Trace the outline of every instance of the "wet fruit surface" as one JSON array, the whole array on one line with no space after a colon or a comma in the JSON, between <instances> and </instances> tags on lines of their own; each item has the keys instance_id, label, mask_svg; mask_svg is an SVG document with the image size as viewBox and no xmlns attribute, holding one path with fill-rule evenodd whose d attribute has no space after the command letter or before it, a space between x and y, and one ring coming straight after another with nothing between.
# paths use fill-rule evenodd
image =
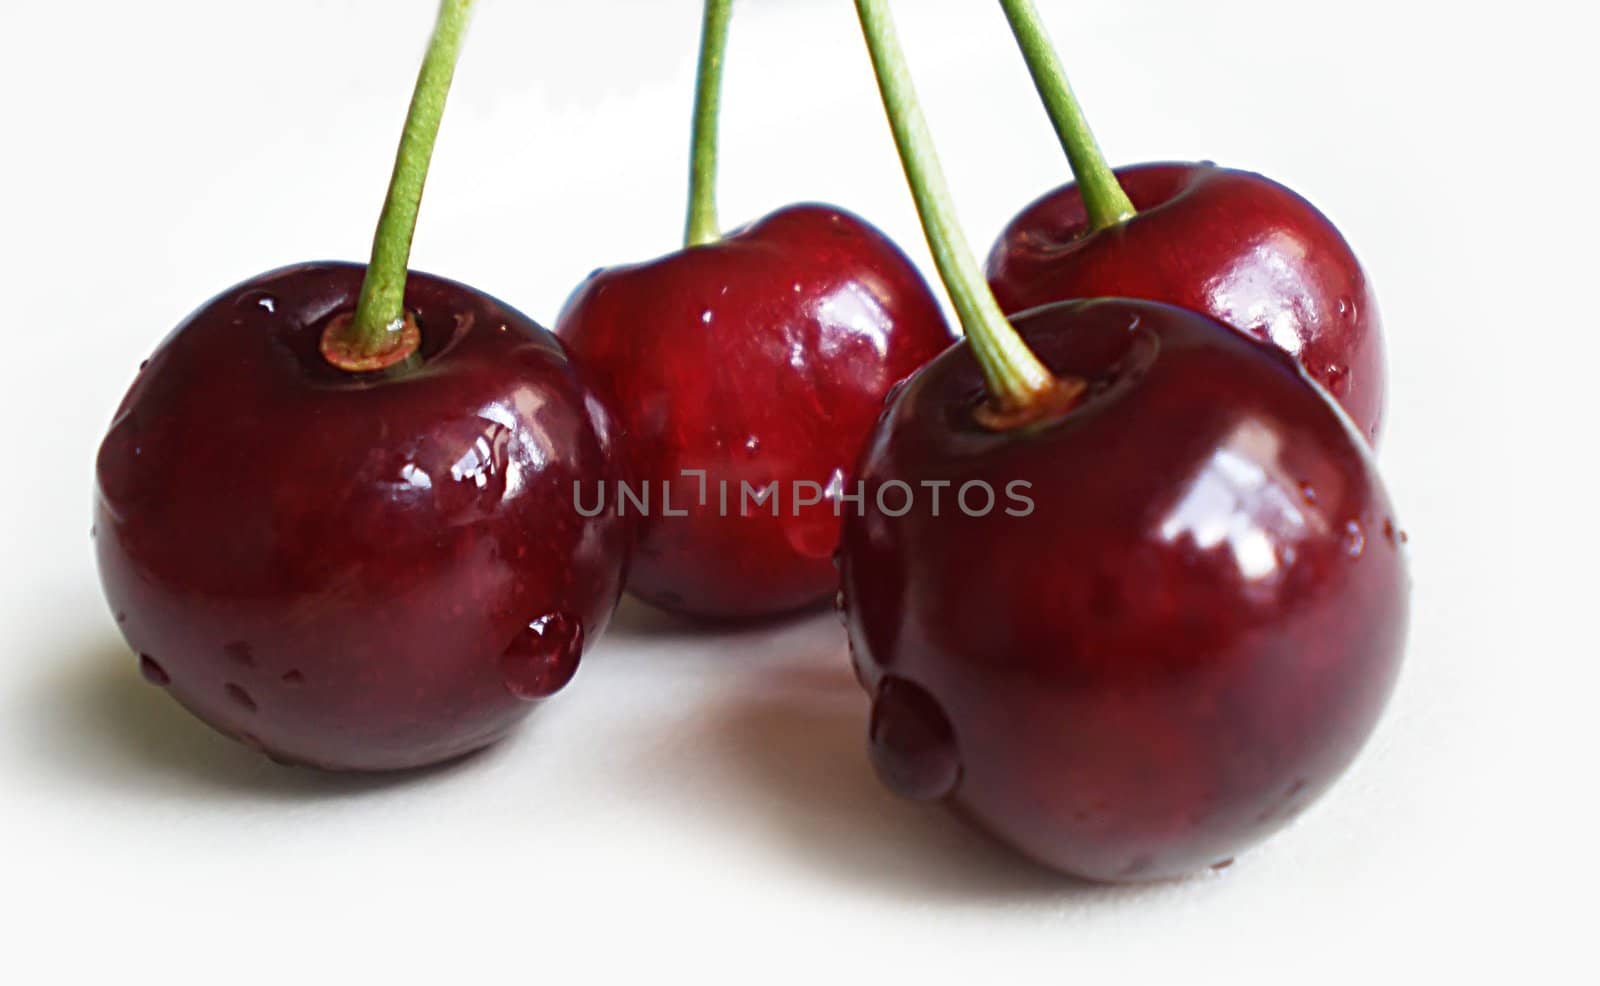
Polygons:
<instances>
[{"instance_id":1,"label":"wet fruit surface","mask_svg":"<svg viewBox=\"0 0 1600 986\"><path fill-rule=\"evenodd\" d=\"M968 347L954 348L908 382L862 458L868 512L847 522L842 553L847 622L858 673L875 697L871 753L884 781L912 798L945 795L963 814L1028 855L1065 872L1100 880L1155 880L1219 865L1288 822L1340 776L1372 730L1397 674L1406 623L1408 583L1390 506L1363 441L1286 356L1196 314L1150 302L1098 301L1049 306L1014 320L1029 344L1056 373L1088 381L1088 399L1056 421L1016 431L992 433L973 422L984 383ZM900 517L875 506L880 487L942 482L997 490L996 505L974 492L965 510L947 496L937 517L926 494Z\"/></svg>"},{"instance_id":2,"label":"wet fruit surface","mask_svg":"<svg viewBox=\"0 0 1600 986\"><path fill-rule=\"evenodd\" d=\"M1008 314L1067 299L1121 296L1165 302L1207 314L1290 353L1347 411L1369 442L1377 441L1384 404L1386 379L1380 318L1370 284L1350 247L1330 221L1296 193L1259 175L1205 164L1145 164L1116 170L1117 178L1139 213L1119 226L1091 232L1076 184L1051 192L1026 208L1003 232L989 257L989 278L996 296Z\"/></svg>"},{"instance_id":3,"label":"wet fruit surface","mask_svg":"<svg viewBox=\"0 0 1600 986\"><path fill-rule=\"evenodd\" d=\"M855 216L817 205L782 210L716 243L689 249L649 263L597 272L571 298L556 327L583 375L614 412L633 487L648 492L649 504L620 504L641 515L628 591L661 608L706 618L746 618L780 613L819 602L834 594L838 578L830 559L838 544L836 501L889 389L953 342L935 300L915 268L891 242ZM777 499L759 499L771 487Z\"/></svg>"},{"instance_id":4,"label":"wet fruit surface","mask_svg":"<svg viewBox=\"0 0 1600 986\"><path fill-rule=\"evenodd\" d=\"M615 517L582 518L573 507L573 484L613 478L588 398L553 336L498 302L453 282L418 274L410 277L406 302L423 329L421 359L383 374L347 375L322 361L317 345L325 321L353 305L364 267L323 263L283 269L230 289L204 306L158 347L120 407L98 456L95 539L104 589L146 676L210 724L284 759L335 768L388 770L442 761L490 743L526 713L530 688L503 660L532 624L559 613L563 639L536 690L548 695L570 678L583 642L602 633L620 591L625 535Z\"/></svg>"}]
</instances>

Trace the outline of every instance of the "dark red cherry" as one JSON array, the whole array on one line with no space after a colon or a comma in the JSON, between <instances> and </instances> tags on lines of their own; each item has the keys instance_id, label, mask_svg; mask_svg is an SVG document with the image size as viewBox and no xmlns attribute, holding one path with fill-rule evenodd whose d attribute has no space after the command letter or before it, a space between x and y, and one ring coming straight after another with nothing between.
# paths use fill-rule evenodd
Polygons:
<instances>
[{"instance_id":1,"label":"dark red cherry","mask_svg":"<svg viewBox=\"0 0 1600 986\"><path fill-rule=\"evenodd\" d=\"M1385 366L1379 314L1370 285L1354 253L1334 225L1304 198L1260 175L1203 164L1143 164L1114 171L1138 214L1106 229L1091 230L1078 184L1057 189L1031 204L1008 225L991 252L987 270L994 294L1007 314L1066 299L1119 296L1167 302L1207 314L1293 355L1313 378L1336 398L1370 442L1377 441L1385 399Z\"/></svg>"},{"instance_id":2,"label":"dark red cherry","mask_svg":"<svg viewBox=\"0 0 1600 986\"><path fill-rule=\"evenodd\" d=\"M859 674L874 697L872 756L884 781L909 797L942 798L999 838L1049 866L1096 881L1144 880L1176 876L1225 862L1288 822L1334 783L1370 734L1395 680L1407 619L1408 582L1393 512L1364 442L1289 357L1193 312L1148 302L1105 300L1050 305L1013 320L1030 347L1058 377L1088 384L1077 407L1032 426L996 432L974 414L987 398L984 378L968 344L955 346L910 380L877 429L860 463L866 510L847 516L842 555L848 629ZM929 483L949 482L936 502Z\"/></svg>"},{"instance_id":3,"label":"dark red cherry","mask_svg":"<svg viewBox=\"0 0 1600 986\"><path fill-rule=\"evenodd\" d=\"M613 410L635 492L649 492L648 516L640 519L628 584L629 591L658 607L702 618L751 618L793 610L832 596L837 586L838 496L891 387L953 342L936 301L913 265L891 242L861 219L829 207L808 205L787 208L718 241L686 249L648 263L596 272L570 299L555 329L586 380ZM642 512L638 502L618 503L613 490L607 508ZM777 500L756 502L769 486ZM585 506L594 507L598 493L587 492Z\"/></svg>"},{"instance_id":4,"label":"dark red cherry","mask_svg":"<svg viewBox=\"0 0 1600 986\"><path fill-rule=\"evenodd\" d=\"M241 284L205 304L160 345L126 396L98 455L95 517L104 591L147 677L212 726L283 759L342 769L402 769L453 758L492 742L571 677L583 646L603 632L621 588L625 534L615 516L581 517L574 507L574 486L614 479L597 408L553 336L504 304L458 283L411 273L404 296L422 341L411 360L382 373L351 374L328 365L318 350L326 325L355 307L364 266L316 263L277 271Z\"/></svg>"}]
</instances>

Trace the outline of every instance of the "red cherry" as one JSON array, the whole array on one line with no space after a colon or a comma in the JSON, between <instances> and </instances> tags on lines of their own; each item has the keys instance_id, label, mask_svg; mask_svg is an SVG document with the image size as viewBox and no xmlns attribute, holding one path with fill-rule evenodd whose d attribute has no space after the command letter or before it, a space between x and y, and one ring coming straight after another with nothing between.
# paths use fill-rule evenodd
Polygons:
<instances>
[{"instance_id":1,"label":"red cherry","mask_svg":"<svg viewBox=\"0 0 1600 986\"><path fill-rule=\"evenodd\" d=\"M628 591L659 607L705 619L751 618L789 611L831 597L838 584L831 558L838 544L837 496L850 485L849 472L891 388L953 342L934 297L912 264L889 240L862 220L837 209L808 204L787 208L713 243L692 247L645 264L596 272L567 303L556 328L585 379L614 411L634 490L649 490L649 515L640 519L628 583ZM755 492L775 483L778 508L742 497L746 485ZM802 507L793 495L798 481L803 498L822 501Z\"/></svg>"},{"instance_id":2,"label":"red cherry","mask_svg":"<svg viewBox=\"0 0 1600 986\"><path fill-rule=\"evenodd\" d=\"M1399 668L1407 613L1407 577L1389 502L1363 441L1290 359L1197 314L1148 302L1101 300L1052 305L1017 317L1013 324L1053 373L1088 384L1080 405L1051 421L996 433L978 421L986 381L969 345L961 343L912 378L892 405L862 458L866 513L847 519L842 556L849 634L859 676L874 693L873 758L884 780L907 796L945 799L980 826L1046 865L1089 879L1116 881L1171 877L1222 863L1287 823L1339 777L1373 729ZM974 493L964 510L947 495L936 517L924 483L941 481L995 490L995 502ZM919 492L912 510L897 517L880 506L877 492L892 482Z\"/></svg>"},{"instance_id":3,"label":"red cherry","mask_svg":"<svg viewBox=\"0 0 1600 986\"><path fill-rule=\"evenodd\" d=\"M1030 205L1008 225L991 252L987 270L994 293L1007 314L1066 299L1119 296L1167 302L1209 315L1290 353L1337 399L1369 441L1377 441L1384 403L1385 372L1379 313L1370 285L1355 255L1333 224L1301 196L1259 175L1203 164L1147 164L1115 170L1116 177L1138 214L1106 229L1092 229L1078 184L1053 191Z\"/></svg>"},{"instance_id":4,"label":"red cherry","mask_svg":"<svg viewBox=\"0 0 1600 986\"><path fill-rule=\"evenodd\" d=\"M338 769L408 768L456 757L494 741L570 677L583 642L600 636L620 592L625 533L616 517L582 518L574 507L573 484L604 482L615 475L591 414L595 407L551 334L496 300L454 282L412 273L406 303L421 331L422 348L412 364L381 374L349 374L328 365L318 350L325 324L354 305L365 268L347 263L292 267L247 281L204 305L160 345L123 402L98 455L95 540L105 591L146 676L211 725L282 758Z\"/></svg>"},{"instance_id":5,"label":"red cherry","mask_svg":"<svg viewBox=\"0 0 1600 986\"><path fill-rule=\"evenodd\" d=\"M1363 438L1289 355L1184 307L1118 298L1047 305L1006 320L960 234L884 0L855 0L886 110L929 239L967 337L910 379L880 421L859 465L864 510L848 518L840 557L847 626L858 678L873 695L869 748L881 779L905 797L944 800L997 837L1045 864L1081 877L1111 881L1156 879L1221 865L1286 822L1337 779L1372 730L1394 680L1402 652L1409 590L1391 509ZM1066 93L1030 0L1001 0L1036 73ZM1107 169L1090 167L1097 224L1111 229L1134 213ZM1069 99L1054 102L1081 151L1082 119Z\"/></svg>"}]
</instances>

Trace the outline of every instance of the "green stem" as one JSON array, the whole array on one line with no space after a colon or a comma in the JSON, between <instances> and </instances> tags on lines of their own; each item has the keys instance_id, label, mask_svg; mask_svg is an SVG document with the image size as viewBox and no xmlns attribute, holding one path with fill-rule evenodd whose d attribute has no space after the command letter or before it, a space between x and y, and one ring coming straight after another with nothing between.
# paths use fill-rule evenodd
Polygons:
<instances>
[{"instance_id":1,"label":"green stem","mask_svg":"<svg viewBox=\"0 0 1600 986\"><path fill-rule=\"evenodd\" d=\"M1006 319L987 284L955 216L946 181L933 146L885 0L856 0L857 10L895 141L933 256L986 380L992 404L1008 411L1031 407L1057 388L1057 382Z\"/></svg>"},{"instance_id":2,"label":"green stem","mask_svg":"<svg viewBox=\"0 0 1600 986\"><path fill-rule=\"evenodd\" d=\"M1081 192L1090 224L1096 230L1112 227L1134 216L1135 210L1098 145L1067 79L1060 59L1050 40L1032 0L999 0L1042 100L1052 121Z\"/></svg>"},{"instance_id":3,"label":"green stem","mask_svg":"<svg viewBox=\"0 0 1600 986\"><path fill-rule=\"evenodd\" d=\"M691 247L716 242L722 236L717 216L716 187L718 155L718 128L724 60L731 16L732 0L705 0L696 89L691 158L690 193L684 245Z\"/></svg>"},{"instance_id":4,"label":"green stem","mask_svg":"<svg viewBox=\"0 0 1600 986\"><path fill-rule=\"evenodd\" d=\"M348 350L367 357L387 351L405 322L404 297L410 252L428 169L474 0L442 0L434 32L419 73L386 200L375 235L371 257L355 313L343 342Z\"/></svg>"}]
</instances>

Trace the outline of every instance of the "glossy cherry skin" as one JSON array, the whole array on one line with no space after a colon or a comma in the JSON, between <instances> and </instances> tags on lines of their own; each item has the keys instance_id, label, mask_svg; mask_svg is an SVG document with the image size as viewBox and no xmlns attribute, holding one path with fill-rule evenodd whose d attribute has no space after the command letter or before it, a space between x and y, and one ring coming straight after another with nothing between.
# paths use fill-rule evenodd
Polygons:
<instances>
[{"instance_id":1,"label":"glossy cherry skin","mask_svg":"<svg viewBox=\"0 0 1600 986\"><path fill-rule=\"evenodd\" d=\"M1008 315L1060 300L1116 296L1162 301L1207 314L1288 352L1344 407L1368 441L1376 444L1385 402L1385 364L1378 308L1366 276L1347 242L1328 219L1296 193L1259 175L1205 164L1144 164L1115 171L1138 214L1113 228L1090 233L1079 189L1071 184L1033 202L1006 227L988 258L991 287Z\"/></svg>"},{"instance_id":2,"label":"glossy cherry skin","mask_svg":"<svg viewBox=\"0 0 1600 986\"><path fill-rule=\"evenodd\" d=\"M1319 796L1349 764L1376 723L1400 665L1409 583L1392 510L1361 436L1288 357L1192 312L1148 302L1101 300L1046 306L1016 318L1016 325L1047 366L1090 383L1087 400L1057 421L999 434L973 423L984 382L966 344L953 349L911 379L882 420L859 466L867 507L846 521L842 557L847 626L859 677L874 697L870 749L881 778L907 797L944 800L998 838L1053 868L1100 882L1169 878L1222 863L1279 828ZM925 491L902 517L887 513L905 505L900 487L949 480L938 517ZM996 506L985 516L980 485L959 509L958 491L973 482L996 490Z\"/></svg>"},{"instance_id":3,"label":"glossy cherry skin","mask_svg":"<svg viewBox=\"0 0 1600 986\"><path fill-rule=\"evenodd\" d=\"M406 298L424 336L417 364L379 374L348 374L324 363L317 347L327 321L353 309L365 270L356 264L311 264L265 274L224 292L194 313L157 348L122 403L98 454L95 520L98 560L106 596L147 677L212 726L282 760L334 769L389 770L438 763L490 744L572 676L582 650L602 633L622 588L627 534L615 517L582 518L574 508L573 485L612 477L604 420L552 335L503 304L464 285L412 273Z\"/></svg>"},{"instance_id":4,"label":"glossy cherry skin","mask_svg":"<svg viewBox=\"0 0 1600 986\"><path fill-rule=\"evenodd\" d=\"M788 207L713 244L687 249L647 263L596 272L570 299L555 329L583 375L613 410L634 487L651 491L650 515L639 520L628 591L657 607L698 618L732 621L781 614L832 597L838 586L833 561L841 524L835 502L891 387L953 343L935 298L913 265L887 238L857 217L826 206ZM776 483L778 511L742 496L744 483L754 493ZM822 502L802 507L792 494L796 482L816 484L801 494ZM613 503L612 507L639 513L637 504Z\"/></svg>"}]
</instances>

